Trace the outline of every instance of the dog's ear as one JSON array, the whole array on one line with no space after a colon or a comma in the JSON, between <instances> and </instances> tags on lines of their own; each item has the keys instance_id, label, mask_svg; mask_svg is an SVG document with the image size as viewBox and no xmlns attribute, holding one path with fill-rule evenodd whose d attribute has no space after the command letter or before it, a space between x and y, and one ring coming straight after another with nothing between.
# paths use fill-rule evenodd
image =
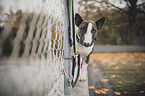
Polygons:
<instances>
[{"instance_id":1,"label":"dog's ear","mask_svg":"<svg viewBox=\"0 0 145 96\"><path fill-rule=\"evenodd\" d=\"M100 19L95 22L97 26L98 31L100 29L101 29L105 21L105 17L104 17Z\"/></svg>"},{"instance_id":2,"label":"dog's ear","mask_svg":"<svg viewBox=\"0 0 145 96\"><path fill-rule=\"evenodd\" d=\"M75 13L75 23L78 28L79 26L83 21L83 20L79 14L77 13Z\"/></svg>"}]
</instances>

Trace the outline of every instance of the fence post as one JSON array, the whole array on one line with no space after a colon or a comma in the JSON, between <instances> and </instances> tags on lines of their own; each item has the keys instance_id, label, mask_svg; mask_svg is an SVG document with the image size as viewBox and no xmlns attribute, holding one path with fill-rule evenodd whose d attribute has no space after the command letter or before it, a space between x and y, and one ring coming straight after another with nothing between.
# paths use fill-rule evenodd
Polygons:
<instances>
[{"instance_id":1,"label":"fence post","mask_svg":"<svg viewBox=\"0 0 145 96\"><path fill-rule=\"evenodd\" d=\"M63 1L65 2L65 14L64 29L64 47L63 45L64 49L64 72L65 70L64 79L64 95L71 95L72 92L70 91L72 91L71 82L69 79L70 76L71 78L71 69L70 71L71 67L71 63L72 59L71 60L72 56L71 55L72 51L71 53L71 48L69 43L69 39L68 35L69 37L68 32L70 31L69 28L70 26L69 21L70 23L69 18L71 18L67 15L69 14L70 15L69 11L70 11L69 5L71 1L72 0L67 0Z\"/></svg>"}]
</instances>

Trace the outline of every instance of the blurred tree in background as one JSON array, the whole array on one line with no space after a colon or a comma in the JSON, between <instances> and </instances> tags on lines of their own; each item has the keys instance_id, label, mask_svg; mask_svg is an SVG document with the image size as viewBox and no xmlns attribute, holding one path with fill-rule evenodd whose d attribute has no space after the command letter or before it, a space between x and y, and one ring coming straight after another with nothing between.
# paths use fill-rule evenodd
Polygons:
<instances>
[{"instance_id":1,"label":"blurred tree in background","mask_svg":"<svg viewBox=\"0 0 145 96\"><path fill-rule=\"evenodd\" d=\"M95 21L100 18L102 17L106 17L106 21L103 27L98 33L98 35L96 39L96 44L105 45L103 44L114 45L145 45L145 1L143 0L117 0L118 3L109 2L112 0L80 0L79 3L81 7L83 7L82 11L81 9L81 14L84 18L85 19L89 20L90 19L93 21ZM120 5L123 5L123 7L120 7ZM137 2L142 2L140 3Z\"/></svg>"}]
</instances>

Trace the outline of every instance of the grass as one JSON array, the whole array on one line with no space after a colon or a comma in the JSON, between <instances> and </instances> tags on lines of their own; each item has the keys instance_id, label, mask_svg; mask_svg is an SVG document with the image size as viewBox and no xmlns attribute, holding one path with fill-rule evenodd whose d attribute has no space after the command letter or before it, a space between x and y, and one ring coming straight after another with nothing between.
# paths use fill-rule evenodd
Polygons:
<instances>
[{"instance_id":1,"label":"grass","mask_svg":"<svg viewBox=\"0 0 145 96\"><path fill-rule=\"evenodd\" d=\"M105 78L105 79L109 80L107 81L111 86L112 84L112 88L111 88L113 91L115 96L145 96L145 74L144 76L145 70L145 53L94 53L96 54L92 54L91 57L90 62L95 62L95 63L100 69L102 71ZM96 96L106 96L106 95L108 91L106 91L103 93L101 93L100 89L97 89L95 93L96 93ZM102 87L101 91L103 89ZM97 70L96 72L98 72Z\"/></svg>"}]
</instances>

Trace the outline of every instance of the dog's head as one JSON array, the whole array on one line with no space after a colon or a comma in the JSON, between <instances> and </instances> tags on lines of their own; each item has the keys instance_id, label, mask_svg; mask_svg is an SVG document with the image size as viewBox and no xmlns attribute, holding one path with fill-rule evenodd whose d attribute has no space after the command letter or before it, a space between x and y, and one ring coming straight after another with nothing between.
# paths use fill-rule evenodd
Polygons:
<instances>
[{"instance_id":1,"label":"dog's head","mask_svg":"<svg viewBox=\"0 0 145 96\"><path fill-rule=\"evenodd\" d=\"M76 38L80 40L78 41L83 45L87 47L91 46L93 43L97 35L97 30L101 29L105 21L105 17L102 18L96 21L97 22L84 21L79 14L76 13L75 16L75 23L78 28L79 28L78 33L79 37Z\"/></svg>"}]
</instances>

